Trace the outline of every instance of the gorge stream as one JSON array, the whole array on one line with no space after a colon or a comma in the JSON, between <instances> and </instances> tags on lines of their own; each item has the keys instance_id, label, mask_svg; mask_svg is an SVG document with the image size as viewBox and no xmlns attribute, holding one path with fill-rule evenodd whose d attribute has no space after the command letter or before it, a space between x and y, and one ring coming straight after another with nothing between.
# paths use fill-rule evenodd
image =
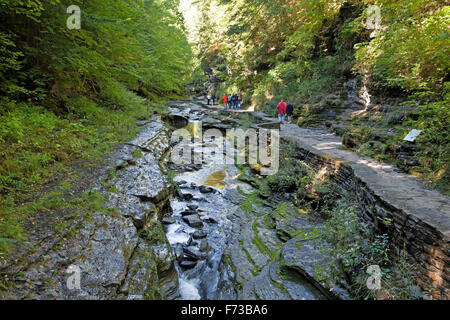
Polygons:
<instances>
[{"instance_id":1,"label":"gorge stream","mask_svg":"<svg viewBox=\"0 0 450 320\"><path fill-rule=\"evenodd\" d=\"M175 264L179 279L180 299L323 299L324 295L296 272L290 273L288 277L283 277L283 271L277 257L263 250L256 244L255 239L264 243L264 247L274 252L281 249L282 243L273 229L266 229L263 222L265 214L274 209L266 205L256 209L259 215L254 215L242 209L241 205L247 194L251 194L253 189L250 185L238 180L240 171L234 164L234 149L232 154L224 154L227 159L226 163L214 161L214 157L204 157L201 165L169 165L175 174L173 179L177 186L170 202L172 213L163 219L164 228L175 258ZM209 155L217 146L217 141L201 139L197 134L199 121L214 122L211 118L217 117L218 111L203 108L199 105L191 103L173 103L170 111L171 117L185 117L189 122L186 127L194 134L194 141L186 147L195 151L199 144L203 147L203 155ZM219 127L224 128L223 123ZM227 143L231 142L225 138Z\"/></svg>"}]
</instances>

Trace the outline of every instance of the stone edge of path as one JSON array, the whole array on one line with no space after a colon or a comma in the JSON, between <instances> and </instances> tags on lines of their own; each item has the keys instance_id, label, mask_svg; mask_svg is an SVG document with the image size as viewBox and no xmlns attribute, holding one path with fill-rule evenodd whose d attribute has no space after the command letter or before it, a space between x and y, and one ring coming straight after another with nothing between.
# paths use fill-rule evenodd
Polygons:
<instances>
[{"instance_id":1,"label":"stone edge of path","mask_svg":"<svg viewBox=\"0 0 450 320\"><path fill-rule=\"evenodd\" d=\"M362 203L363 217L377 227L383 229L390 234L398 254L400 248L405 247L410 257L418 263L420 276L419 283L424 290L433 290L439 292L439 298L450 299L450 271L448 267L450 260L449 248L450 244L450 206L448 197L435 190L428 189L423 182L412 176L401 172L395 166L378 162L369 158L360 157L355 153L344 148L339 137L323 129L302 128L294 124L283 124L281 128L281 139L295 142L301 157L319 170L325 169L322 174L330 176L339 184L355 195L356 199ZM268 122L277 120L261 112L252 112L252 116L260 121ZM393 219L392 226L386 228L382 225L385 218Z\"/></svg>"}]
</instances>

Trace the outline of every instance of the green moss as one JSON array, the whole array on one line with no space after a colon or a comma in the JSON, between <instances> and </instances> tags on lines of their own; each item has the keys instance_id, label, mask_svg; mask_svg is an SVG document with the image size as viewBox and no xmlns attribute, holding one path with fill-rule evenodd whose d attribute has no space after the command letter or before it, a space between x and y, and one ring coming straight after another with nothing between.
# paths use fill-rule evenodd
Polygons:
<instances>
[{"instance_id":1,"label":"green moss","mask_svg":"<svg viewBox=\"0 0 450 320\"><path fill-rule=\"evenodd\" d=\"M248 212L250 214L252 214L257 217L261 216L265 213L260 212L255 209L255 207L260 206L262 203L261 199L258 198L258 192L254 192L250 194L249 194L241 204L241 209Z\"/></svg>"},{"instance_id":2,"label":"green moss","mask_svg":"<svg viewBox=\"0 0 450 320\"><path fill-rule=\"evenodd\" d=\"M272 281L273 284L279 289L285 293L289 295L289 293L287 289L285 288L283 284L276 281Z\"/></svg>"},{"instance_id":3,"label":"green moss","mask_svg":"<svg viewBox=\"0 0 450 320\"><path fill-rule=\"evenodd\" d=\"M230 254L224 254L223 259L222 257L224 264L225 262L225 264L230 266L234 273L236 273L237 269L233 262L232 258Z\"/></svg>"},{"instance_id":4,"label":"green moss","mask_svg":"<svg viewBox=\"0 0 450 320\"><path fill-rule=\"evenodd\" d=\"M143 157L142 151L138 148L137 148L132 152L132 156L135 158L139 158Z\"/></svg>"}]
</instances>

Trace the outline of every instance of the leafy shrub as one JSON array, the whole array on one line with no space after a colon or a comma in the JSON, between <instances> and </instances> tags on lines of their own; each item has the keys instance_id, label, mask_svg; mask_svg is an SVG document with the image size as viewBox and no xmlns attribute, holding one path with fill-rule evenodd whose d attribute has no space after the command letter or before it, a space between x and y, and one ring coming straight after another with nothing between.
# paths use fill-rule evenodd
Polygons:
<instances>
[{"instance_id":1,"label":"leafy shrub","mask_svg":"<svg viewBox=\"0 0 450 320\"><path fill-rule=\"evenodd\" d=\"M401 253L400 259L393 259L389 248L390 242L387 234L375 234L371 228L359 218L356 212L357 209L344 200L339 203L332 211L329 218L325 223L325 227L321 232L323 237L331 246L327 250L333 258L332 267L333 278L341 278L345 274L353 293L357 298L374 299L380 298L393 299L411 299L416 297L415 272L413 265L406 260L405 253ZM382 286L380 290L374 291L367 288L368 275L366 271L372 264L380 267L382 277L381 282Z\"/></svg>"}]
</instances>

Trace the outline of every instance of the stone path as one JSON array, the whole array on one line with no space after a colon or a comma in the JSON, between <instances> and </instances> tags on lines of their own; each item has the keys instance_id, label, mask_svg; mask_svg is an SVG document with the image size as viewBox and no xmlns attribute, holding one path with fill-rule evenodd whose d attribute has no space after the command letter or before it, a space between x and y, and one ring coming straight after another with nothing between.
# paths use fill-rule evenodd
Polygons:
<instances>
[{"instance_id":1,"label":"stone path","mask_svg":"<svg viewBox=\"0 0 450 320\"><path fill-rule=\"evenodd\" d=\"M325 130L302 128L294 124L282 124L281 129L281 137L296 142L298 146L315 154L345 162L351 166L358 177L381 198L393 206L403 211L409 215L413 215L441 232L446 238L450 238L450 198L437 191L428 189L424 183L412 176L401 172L395 166L379 162L369 158L361 157L352 151L346 150L338 136ZM263 113L252 113L257 117L265 121L270 119Z\"/></svg>"}]
</instances>

